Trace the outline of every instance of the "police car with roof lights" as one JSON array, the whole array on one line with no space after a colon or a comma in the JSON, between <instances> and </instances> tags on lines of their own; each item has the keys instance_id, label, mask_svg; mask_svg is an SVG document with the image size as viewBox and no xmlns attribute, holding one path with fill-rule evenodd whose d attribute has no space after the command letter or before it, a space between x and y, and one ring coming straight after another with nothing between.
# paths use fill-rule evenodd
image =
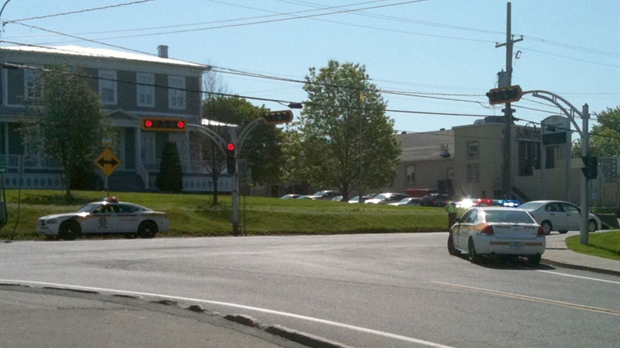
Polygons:
<instances>
[{"instance_id":1,"label":"police car with roof lights","mask_svg":"<svg viewBox=\"0 0 620 348\"><path fill-rule=\"evenodd\" d=\"M120 202L115 196L101 200L89 203L80 208L76 212L43 216L38 219L37 229L40 236L45 236L49 239L57 239L72 240L82 235L124 234L130 237L153 238L157 232L164 233L169 231L170 223L164 212L158 212L136 204L125 202Z\"/></svg>"},{"instance_id":2,"label":"police car with roof lights","mask_svg":"<svg viewBox=\"0 0 620 348\"><path fill-rule=\"evenodd\" d=\"M457 256L462 253L467 254L470 262L479 262L482 256L511 256L516 257L521 256L525 257L534 265L538 265L545 250L546 244L545 232L528 212L518 208L500 207L475 207L468 210L451 228L448 239L447 246L449 254Z\"/></svg>"}]
</instances>

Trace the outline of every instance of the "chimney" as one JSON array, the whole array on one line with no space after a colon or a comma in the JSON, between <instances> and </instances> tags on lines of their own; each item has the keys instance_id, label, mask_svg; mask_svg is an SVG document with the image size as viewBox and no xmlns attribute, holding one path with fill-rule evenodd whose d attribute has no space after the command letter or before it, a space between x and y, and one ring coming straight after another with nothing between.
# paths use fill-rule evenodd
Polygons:
<instances>
[{"instance_id":1,"label":"chimney","mask_svg":"<svg viewBox=\"0 0 620 348\"><path fill-rule=\"evenodd\" d=\"M168 58L168 46L166 45L160 45L157 47L158 51L158 57L163 58Z\"/></svg>"}]
</instances>

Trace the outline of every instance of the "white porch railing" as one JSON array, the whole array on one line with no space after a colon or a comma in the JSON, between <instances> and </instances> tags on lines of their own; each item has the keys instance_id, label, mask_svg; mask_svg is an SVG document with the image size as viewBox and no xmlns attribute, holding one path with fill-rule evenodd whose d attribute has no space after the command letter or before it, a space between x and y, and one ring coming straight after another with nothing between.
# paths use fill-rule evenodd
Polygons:
<instances>
[{"instance_id":1,"label":"white porch railing","mask_svg":"<svg viewBox=\"0 0 620 348\"><path fill-rule=\"evenodd\" d=\"M21 164L24 169L64 169L60 161L54 159L36 156L11 155L6 156L7 168L20 168L20 158L22 163Z\"/></svg>"}]
</instances>

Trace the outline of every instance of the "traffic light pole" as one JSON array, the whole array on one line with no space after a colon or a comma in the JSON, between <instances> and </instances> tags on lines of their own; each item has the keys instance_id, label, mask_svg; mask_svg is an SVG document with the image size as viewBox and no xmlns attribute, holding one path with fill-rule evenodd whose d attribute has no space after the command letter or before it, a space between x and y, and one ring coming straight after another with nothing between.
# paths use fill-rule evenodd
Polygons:
<instances>
[{"instance_id":1,"label":"traffic light pole","mask_svg":"<svg viewBox=\"0 0 620 348\"><path fill-rule=\"evenodd\" d=\"M246 125L238 134L237 127L230 127L230 134L231 142L234 146L234 171L231 176L231 195L232 205L231 222L233 231L233 235L238 236L242 235L239 225L239 173L238 160L246 140L252 130L262 123L271 124L278 124L291 122L293 116L291 111L285 110L286 111L271 112L266 114L262 117L256 119ZM226 158L227 154L226 149L228 144L221 136L212 130L201 125L187 124L187 127L197 130L213 140L218 146Z\"/></svg>"},{"instance_id":2,"label":"traffic light pole","mask_svg":"<svg viewBox=\"0 0 620 348\"><path fill-rule=\"evenodd\" d=\"M239 174L238 159L247 138L252 130L256 128L259 124L265 122L265 118L257 118L244 127L238 135L237 132L237 128L231 128L230 132L231 138L231 143L236 144L235 155L235 169L231 178L232 182L232 221L233 235L238 236L242 235L239 225L240 214L239 213Z\"/></svg>"},{"instance_id":3,"label":"traffic light pole","mask_svg":"<svg viewBox=\"0 0 620 348\"><path fill-rule=\"evenodd\" d=\"M234 164L235 168L234 172L231 177L232 183L231 191L232 209L231 219L233 232L233 236L240 236L241 234L239 227L239 190L238 167L238 159L241 148L239 145L235 149L234 160ZM237 127L230 128L230 135L232 144L237 144Z\"/></svg>"},{"instance_id":4,"label":"traffic light pole","mask_svg":"<svg viewBox=\"0 0 620 348\"><path fill-rule=\"evenodd\" d=\"M537 90L523 92L523 94L532 94L532 96L546 100L554 104L567 116L582 138L582 144L581 151L582 157L588 156L589 148L589 108L588 104L583 104L581 112L566 100L555 94L547 91ZM584 245L588 245L588 230L589 210L588 203L589 191L588 178L584 175L581 180L580 202L581 216L580 242ZM582 127L581 130L575 120L574 114L577 114L582 120ZM563 102L564 105L560 104L559 101ZM568 182L569 177L565 178ZM567 182L567 187L570 185Z\"/></svg>"},{"instance_id":5,"label":"traffic light pole","mask_svg":"<svg viewBox=\"0 0 620 348\"><path fill-rule=\"evenodd\" d=\"M581 181L581 218L582 220L580 234L580 241L582 245L589 245L588 226L589 215L588 204L589 189L588 180L589 180L584 174ZM589 120L589 109L588 104L583 104L582 115L581 115L583 124L582 127L583 130L582 135L582 146L581 151L582 157L588 156L589 142L588 122Z\"/></svg>"}]
</instances>

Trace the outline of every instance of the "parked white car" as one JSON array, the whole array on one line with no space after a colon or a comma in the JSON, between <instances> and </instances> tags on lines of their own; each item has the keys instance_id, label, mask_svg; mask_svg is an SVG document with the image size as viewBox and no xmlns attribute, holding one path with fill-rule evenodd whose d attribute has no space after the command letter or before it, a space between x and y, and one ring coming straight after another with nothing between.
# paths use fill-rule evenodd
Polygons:
<instances>
[{"instance_id":1,"label":"parked white car","mask_svg":"<svg viewBox=\"0 0 620 348\"><path fill-rule=\"evenodd\" d=\"M57 238L67 240L75 239L81 235L92 234L100 235L105 234L124 234L131 237L152 238L159 232L168 232L170 223L165 213L154 211L150 209L136 204L125 202L120 202L114 196L106 199L89 203L80 208L76 212L43 216L38 219L37 229L39 235L52 239Z\"/></svg>"},{"instance_id":2,"label":"parked white car","mask_svg":"<svg viewBox=\"0 0 620 348\"><path fill-rule=\"evenodd\" d=\"M421 198L411 197L407 197L397 202L391 203L388 204L391 206L420 206L420 204Z\"/></svg>"},{"instance_id":3,"label":"parked white car","mask_svg":"<svg viewBox=\"0 0 620 348\"><path fill-rule=\"evenodd\" d=\"M467 254L471 262L479 262L482 256L522 256L527 257L530 263L535 265L539 264L546 247L546 240L544 231L528 212L517 208L495 207L475 207L468 210L451 228L447 244L448 252L453 255Z\"/></svg>"},{"instance_id":4,"label":"parked white car","mask_svg":"<svg viewBox=\"0 0 620 348\"><path fill-rule=\"evenodd\" d=\"M528 211L541 226L547 235L552 231L558 231L563 234L569 231L580 231L581 227L581 217L580 208L573 204L568 202L555 200L541 200L537 201L531 201L523 204L518 208ZM602 228L601 220L596 215L589 213L587 229L591 233Z\"/></svg>"},{"instance_id":5,"label":"parked white car","mask_svg":"<svg viewBox=\"0 0 620 348\"><path fill-rule=\"evenodd\" d=\"M365 203L368 204L388 204L398 202L405 198L406 198L410 197L406 194L404 193L394 193L389 192L385 193L382 193L377 195L372 198L366 200Z\"/></svg>"}]
</instances>

